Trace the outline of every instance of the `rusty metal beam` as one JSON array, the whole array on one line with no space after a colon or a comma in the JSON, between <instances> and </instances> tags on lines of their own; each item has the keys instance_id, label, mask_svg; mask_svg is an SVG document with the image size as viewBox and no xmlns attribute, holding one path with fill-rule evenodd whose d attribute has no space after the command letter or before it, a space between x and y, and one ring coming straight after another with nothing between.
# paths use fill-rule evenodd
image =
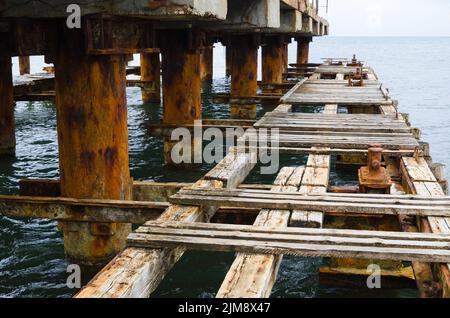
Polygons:
<instances>
[{"instance_id":1,"label":"rusty metal beam","mask_svg":"<svg viewBox=\"0 0 450 318\"><path fill-rule=\"evenodd\" d=\"M11 56L0 55L0 154L15 154L15 128L14 109L13 90L12 69Z\"/></svg>"},{"instance_id":2,"label":"rusty metal beam","mask_svg":"<svg viewBox=\"0 0 450 318\"><path fill-rule=\"evenodd\" d=\"M140 84L142 96L143 103L159 103L161 99L161 69L160 56L159 52L157 53L141 53L140 57L141 77Z\"/></svg>"},{"instance_id":3,"label":"rusty metal beam","mask_svg":"<svg viewBox=\"0 0 450 318\"><path fill-rule=\"evenodd\" d=\"M98 199L127 200L131 199L131 181L129 169L125 63L122 56L89 56L83 49L83 31L66 31L60 38L59 48L55 57L55 80L60 171L62 196L81 199ZM60 226L64 232L64 246L67 257L81 264L98 264L108 260L124 248L126 237L131 230L131 224L96 224L61 222Z\"/></svg>"},{"instance_id":4,"label":"rusty metal beam","mask_svg":"<svg viewBox=\"0 0 450 318\"><path fill-rule=\"evenodd\" d=\"M201 80L207 82L212 82L213 76L213 46L207 46L202 49L201 53L200 72Z\"/></svg>"},{"instance_id":5,"label":"rusty metal beam","mask_svg":"<svg viewBox=\"0 0 450 318\"><path fill-rule=\"evenodd\" d=\"M176 125L191 124L196 120L201 118L201 89L200 66L200 51L204 34L200 32L194 32L190 30L167 30L160 34L163 40L161 42L163 82L163 123ZM175 165L171 153L172 147L179 141L172 141L166 138L164 148L164 154L165 162L170 165ZM196 142L192 139L192 145ZM193 146L192 151L196 148Z\"/></svg>"},{"instance_id":6,"label":"rusty metal beam","mask_svg":"<svg viewBox=\"0 0 450 318\"><path fill-rule=\"evenodd\" d=\"M230 42L231 56L231 96L255 96L257 93L257 59L259 43L259 39L251 35L233 35ZM231 118L248 119L256 119L256 104L252 103L248 104L235 104L231 103Z\"/></svg>"},{"instance_id":7,"label":"rusty metal beam","mask_svg":"<svg viewBox=\"0 0 450 318\"><path fill-rule=\"evenodd\" d=\"M284 44L283 38L279 36L269 36L265 38L265 45L262 46L262 82L270 84L281 84L283 80L283 71L286 63L285 59ZM279 89L272 90L264 89L263 88L263 92L269 92L281 94L283 90Z\"/></svg>"},{"instance_id":8,"label":"rusty metal beam","mask_svg":"<svg viewBox=\"0 0 450 318\"><path fill-rule=\"evenodd\" d=\"M19 63L19 67L20 75L30 74L30 57L28 56L20 56L18 57Z\"/></svg>"},{"instance_id":9,"label":"rusty metal beam","mask_svg":"<svg viewBox=\"0 0 450 318\"><path fill-rule=\"evenodd\" d=\"M312 40L312 38L306 37L298 37L297 39L296 37L297 43L297 64L307 64L309 60L309 49L310 43Z\"/></svg>"}]
</instances>

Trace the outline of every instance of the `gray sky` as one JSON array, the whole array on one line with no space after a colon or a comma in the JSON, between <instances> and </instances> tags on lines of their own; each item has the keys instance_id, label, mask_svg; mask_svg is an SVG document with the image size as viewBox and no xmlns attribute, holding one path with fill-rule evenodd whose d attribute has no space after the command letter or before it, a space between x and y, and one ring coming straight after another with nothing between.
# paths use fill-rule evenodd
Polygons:
<instances>
[{"instance_id":1,"label":"gray sky","mask_svg":"<svg viewBox=\"0 0 450 318\"><path fill-rule=\"evenodd\" d=\"M327 18L330 23L330 27L331 35L340 36L450 36L450 0L329 0L329 10L327 15L325 9L321 7L321 15ZM320 0L320 6L326 5L326 0Z\"/></svg>"}]
</instances>

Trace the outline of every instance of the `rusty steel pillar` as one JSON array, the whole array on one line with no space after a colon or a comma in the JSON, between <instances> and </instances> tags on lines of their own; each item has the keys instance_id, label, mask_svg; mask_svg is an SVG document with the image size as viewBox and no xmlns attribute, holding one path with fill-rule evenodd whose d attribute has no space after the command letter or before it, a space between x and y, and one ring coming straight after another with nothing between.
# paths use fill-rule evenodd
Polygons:
<instances>
[{"instance_id":1,"label":"rusty steel pillar","mask_svg":"<svg viewBox=\"0 0 450 318\"><path fill-rule=\"evenodd\" d=\"M282 51L283 67L283 74L288 72L289 63L288 48L288 43L283 43Z\"/></svg>"},{"instance_id":2,"label":"rusty steel pillar","mask_svg":"<svg viewBox=\"0 0 450 318\"><path fill-rule=\"evenodd\" d=\"M310 42L312 42L312 38L310 37L297 37L297 64L307 64L309 61L309 52Z\"/></svg>"},{"instance_id":3,"label":"rusty steel pillar","mask_svg":"<svg viewBox=\"0 0 450 318\"><path fill-rule=\"evenodd\" d=\"M67 31L61 38L55 56L55 80L61 192L62 196L83 199L93 198L97 199L130 200L132 183L129 170L125 62L124 57L119 55L108 55L90 56L85 53L82 33L78 31ZM131 230L131 224L61 222L59 227L63 230L65 251L69 260L84 265L95 265L102 264L124 249L126 238ZM78 212L84 213L81 206Z\"/></svg>"},{"instance_id":4,"label":"rusty steel pillar","mask_svg":"<svg viewBox=\"0 0 450 318\"><path fill-rule=\"evenodd\" d=\"M265 45L262 46L262 82L265 84L281 84L283 81L283 72L284 68L285 58L283 54L284 46L283 39L279 36L269 36L265 38ZM282 93L282 89L278 89L274 90L269 90L268 92L278 93Z\"/></svg>"},{"instance_id":5,"label":"rusty steel pillar","mask_svg":"<svg viewBox=\"0 0 450 318\"><path fill-rule=\"evenodd\" d=\"M201 88L200 67L201 41L201 34L187 30L167 30L161 32L162 71L163 93L163 123L182 126L188 124L194 124L194 120L201 119ZM169 137L165 137L164 148L164 157L166 164L173 166L190 166L190 163L177 164L171 154L173 146L179 141L172 141ZM197 150L194 146L196 142L202 141L192 138L191 151L191 163L193 163L194 151Z\"/></svg>"},{"instance_id":6,"label":"rusty steel pillar","mask_svg":"<svg viewBox=\"0 0 450 318\"><path fill-rule=\"evenodd\" d=\"M201 54L201 69L200 67L201 80L207 82L212 82L213 78L213 50L214 46L207 46L202 49Z\"/></svg>"},{"instance_id":7,"label":"rusty steel pillar","mask_svg":"<svg viewBox=\"0 0 450 318\"><path fill-rule=\"evenodd\" d=\"M141 76L142 88L141 86L142 99L144 103L159 103L161 99L161 71L160 52L156 52L152 53L140 53L140 64Z\"/></svg>"},{"instance_id":8,"label":"rusty steel pillar","mask_svg":"<svg viewBox=\"0 0 450 318\"><path fill-rule=\"evenodd\" d=\"M225 67L226 75L227 77L231 76L231 60L232 58L231 53L231 49L229 45L228 44L225 48L226 59L226 63Z\"/></svg>"},{"instance_id":9,"label":"rusty steel pillar","mask_svg":"<svg viewBox=\"0 0 450 318\"><path fill-rule=\"evenodd\" d=\"M28 56L20 56L18 57L19 63L19 69L20 75L30 74L30 57Z\"/></svg>"},{"instance_id":10,"label":"rusty steel pillar","mask_svg":"<svg viewBox=\"0 0 450 318\"><path fill-rule=\"evenodd\" d=\"M231 38L231 57L232 61L231 66L231 98L236 97L247 97L256 96L257 92L257 69L259 40L258 36L252 35L233 35ZM238 119L256 119L256 104L249 104L231 103L231 117Z\"/></svg>"},{"instance_id":11,"label":"rusty steel pillar","mask_svg":"<svg viewBox=\"0 0 450 318\"><path fill-rule=\"evenodd\" d=\"M11 56L0 55L0 155L7 154L14 154L16 141L15 138L15 126L14 109L13 88L12 67Z\"/></svg>"}]
</instances>

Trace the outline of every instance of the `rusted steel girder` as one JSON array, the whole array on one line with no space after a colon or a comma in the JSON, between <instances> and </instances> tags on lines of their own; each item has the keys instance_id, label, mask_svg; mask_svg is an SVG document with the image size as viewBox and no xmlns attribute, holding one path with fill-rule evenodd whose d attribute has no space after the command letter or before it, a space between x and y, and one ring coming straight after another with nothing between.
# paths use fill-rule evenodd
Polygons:
<instances>
[{"instance_id":1,"label":"rusted steel girder","mask_svg":"<svg viewBox=\"0 0 450 318\"><path fill-rule=\"evenodd\" d=\"M11 57L7 55L0 55L0 154L15 154L15 129L14 108L13 89L12 68Z\"/></svg>"},{"instance_id":2,"label":"rusted steel girder","mask_svg":"<svg viewBox=\"0 0 450 318\"><path fill-rule=\"evenodd\" d=\"M201 80L207 82L212 82L213 76L213 46L207 46L202 49L201 54L201 62L200 67Z\"/></svg>"},{"instance_id":3,"label":"rusted steel girder","mask_svg":"<svg viewBox=\"0 0 450 318\"><path fill-rule=\"evenodd\" d=\"M230 46L226 46L226 77L231 76L231 63L232 57L231 52L231 48Z\"/></svg>"},{"instance_id":4,"label":"rusted steel girder","mask_svg":"<svg viewBox=\"0 0 450 318\"><path fill-rule=\"evenodd\" d=\"M282 53L283 65L282 65L283 67L282 72L283 74L288 72L289 63L288 46L290 44L286 43L283 43Z\"/></svg>"},{"instance_id":5,"label":"rusted steel girder","mask_svg":"<svg viewBox=\"0 0 450 318\"><path fill-rule=\"evenodd\" d=\"M161 99L161 70L160 55L159 51L154 53L141 53L140 56L141 80L141 87L142 99L144 103L159 103Z\"/></svg>"},{"instance_id":6,"label":"rusted steel girder","mask_svg":"<svg viewBox=\"0 0 450 318\"><path fill-rule=\"evenodd\" d=\"M283 80L283 74L285 59L283 52L284 48L284 42L281 36L277 36L265 37L265 45L262 46L262 82L265 84L281 84ZM262 92L282 93L282 89L267 90L267 89Z\"/></svg>"},{"instance_id":7,"label":"rusted steel girder","mask_svg":"<svg viewBox=\"0 0 450 318\"><path fill-rule=\"evenodd\" d=\"M257 93L257 74L258 48L260 44L260 38L256 35L249 35L243 34L241 35L235 35L231 36L230 46L231 52L231 97L240 96L255 96ZM256 104L231 104L231 117L241 119L256 119Z\"/></svg>"},{"instance_id":8,"label":"rusted steel girder","mask_svg":"<svg viewBox=\"0 0 450 318\"><path fill-rule=\"evenodd\" d=\"M61 188L62 196L83 199L97 199L130 200L132 185L129 169L125 62L123 56L95 56L87 55L83 49L84 38L81 31L67 31L60 36L59 46L55 55L55 80ZM61 222L60 226L64 233L64 246L67 257L79 264L93 265L103 263L125 248L125 240L131 229L131 224L118 224Z\"/></svg>"},{"instance_id":9,"label":"rusted steel girder","mask_svg":"<svg viewBox=\"0 0 450 318\"><path fill-rule=\"evenodd\" d=\"M20 75L30 74L30 57L28 56L20 56L18 57L19 63L19 67Z\"/></svg>"},{"instance_id":10,"label":"rusted steel girder","mask_svg":"<svg viewBox=\"0 0 450 318\"><path fill-rule=\"evenodd\" d=\"M191 30L167 30L160 33L161 39L163 92L163 124L183 125L188 124L193 124L195 120L201 119L201 89L200 66L200 54L204 38L204 34L200 32L195 32ZM165 138L164 149L165 162L170 165L175 165L171 153L173 146L179 141L172 141L168 138ZM194 156L195 144L196 140L192 139L192 159ZM197 141L201 143L201 139Z\"/></svg>"},{"instance_id":11,"label":"rusted steel girder","mask_svg":"<svg viewBox=\"0 0 450 318\"><path fill-rule=\"evenodd\" d=\"M309 52L310 42L312 42L312 38L310 37L298 37L296 38L297 44L297 64L307 64L309 61Z\"/></svg>"}]
</instances>

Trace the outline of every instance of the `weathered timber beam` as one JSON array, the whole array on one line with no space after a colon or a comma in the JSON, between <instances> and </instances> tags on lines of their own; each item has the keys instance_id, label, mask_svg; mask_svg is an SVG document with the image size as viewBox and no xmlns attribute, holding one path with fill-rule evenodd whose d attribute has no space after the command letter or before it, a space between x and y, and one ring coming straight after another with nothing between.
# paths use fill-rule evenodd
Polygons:
<instances>
[{"instance_id":1,"label":"weathered timber beam","mask_svg":"<svg viewBox=\"0 0 450 318\"><path fill-rule=\"evenodd\" d=\"M183 188L193 186L193 183L165 182L167 183L156 182L134 181L133 184L133 201L167 202L169 197ZM42 179L23 179L19 181L19 192L21 196L42 197L61 197L60 186L60 180ZM237 188L248 189L270 189L270 185L258 184L242 184Z\"/></svg>"},{"instance_id":2,"label":"weathered timber beam","mask_svg":"<svg viewBox=\"0 0 450 318\"><path fill-rule=\"evenodd\" d=\"M217 128L223 130L230 128L237 129L241 128L245 130L253 126L253 125L257 121L253 120L230 120L226 119L222 120L210 120L202 119L202 126L198 126L187 124L179 125L159 123L160 124L148 124L147 126L148 130L151 135L156 136L170 137L173 130L182 127L188 129L192 131L196 128L200 128L204 130L211 128Z\"/></svg>"},{"instance_id":3,"label":"weathered timber beam","mask_svg":"<svg viewBox=\"0 0 450 318\"><path fill-rule=\"evenodd\" d=\"M134 233L130 234L127 240L127 246L161 248L174 248L179 247L196 250L254 253L316 257L329 257L369 259L383 259L413 261L426 261L434 263L450 262L450 252L447 247L450 242L450 237L445 235L417 233L323 229L306 229L298 228L268 229L263 227L198 223L194 224L179 222L148 222Z\"/></svg>"},{"instance_id":4,"label":"weathered timber beam","mask_svg":"<svg viewBox=\"0 0 450 318\"><path fill-rule=\"evenodd\" d=\"M340 212L350 214L399 215L435 216L436 217L450 217L450 203L448 196L438 201L416 196L412 197L404 196L372 196L370 195L358 196L348 194L304 195L271 192L264 190L206 190L191 188L193 189L184 189L169 199L169 202L177 204L186 205L225 206L236 208L250 206L262 209L307 210L325 212Z\"/></svg>"},{"instance_id":5,"label":"weathered timber beam","mask_svg":"<svg viewBox=\"0 0 450 318\"><path fill-rule=\"evenodd\" d=\"M232 96L228 94L218 93L213 96L213 101L216 103L227 103L239 105L240 104L246 105L248 104L271 103L279 103L282 96L281 94L277 95L276 94L272 95L265 95L243 96Z\"/></svg>"},{"instance_id":6,"label":"weathered timber beam","mask_svg":"<svg viewBox=\"0 0 450 318\"><path fill-rule=\"evenodd\" d=\"M120 200L109 200L79 199L56 197L0 196L0 214L10 217L17 218L44 218L62 221L84 222L119 223L132 223L141 224L148 220L153 220L160 216L163 209L167 208L168 204L163 202L128 201Z\"/></svg>"},{"instance_id":7,"label":"weathered timber beam","mask_svg":"<svg viewBox=\"0 0 450 318\"><path fill-rule=\"evenodd\" d=\"M444 192L432 172L424 158L420 157L417 161L413 158L402 158L400 164L401 164L402 180L405 187L411 193L424 196L437 197L437 198L445 196ZM418 219L420 230L427 232L449 234L450 232L450 218L432 217ZM446 298L450 298L450 263L439 265L437 269L437 273L442 289L442 297ZM430 284L430 288L429 292L433 292L433 289L436 290L436 285Z\"/></svg>"},{"instance_id":8,"label":"weathered timber beam","mask_svg":"<svg viewBox=\"0 0 450 318\"><path fill-rule=\"evenodd\" d=\"M311 194L320 194L318 193L326 194L329 182L329 178L331 167L331 155L316 155L312 154L308 156L307 165L307 170L305 174L302 186L300 188L300 193ZM290 226L295 227L303 227L322 228L324 219L324 214L316 211L302 210L293 210L290 221ZM336 114L338 110L337 105L329 104L330 105L325 105L324 114Z\"/></svg>"}]
</instances>

